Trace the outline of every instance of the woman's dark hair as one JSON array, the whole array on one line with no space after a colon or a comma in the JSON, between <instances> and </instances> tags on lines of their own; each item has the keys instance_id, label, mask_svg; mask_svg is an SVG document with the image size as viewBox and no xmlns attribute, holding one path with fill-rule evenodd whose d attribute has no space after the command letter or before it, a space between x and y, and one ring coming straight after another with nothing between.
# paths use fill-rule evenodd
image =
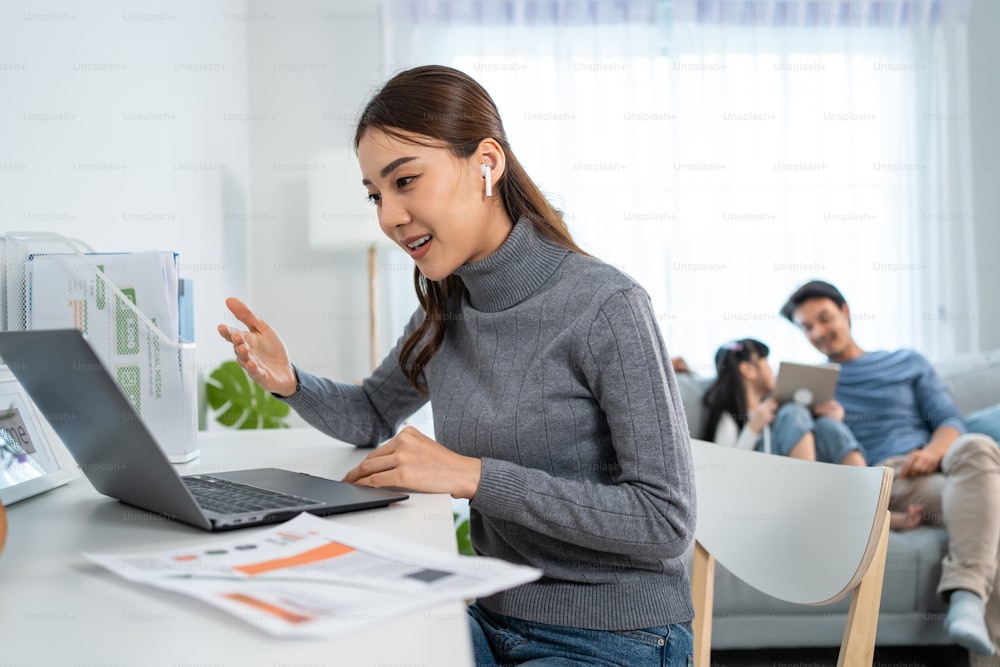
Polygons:
<instances>
[{"instance_id":1,"label":"woman's dark hair","mask_svg":"<svg viewBox=\"0 0 1000 667\"><path fill-rule=\"evenodd\" d=\"M561 246L585 255L573 241L564 221L524 170L511 149L497 108L489 94L473 79L461 71L443 66L423 66L404 71L392 77L368 102L360 116L354 138L355 150L368 130L377 129L394 138L407 142L446 147L458 158L467 158L473 154L483 139L492 138L499 144L505 155L506 167L495 188L511 221L528 220L545 236ZM414 283L418 299L425 312L425 319L404 342L400 352L400 367L412 385L421 393L427 395L424 368L442 344L450 310L456 304L464 286L458 276L450 276L440 281L427 280L415 266Z\"/></svg>"},{"instance_id":2,"label":"woman's dark hair","mask_svg":"<svg viewBox=\"0 0 1000 667\"><path fill-rule=\"evenodd\" d=\"M741 428L746 421L747 413L745 393L742 376L740 372L740 363L765 358L769 355L769 348L763 343L757 340L748 338L728 343L719 348L715 355L716 379L703 396L702 401L706 409L706 417L700 439L714 441L716 428L724 413L729 413Z\"/></svg>"}]
</instances>

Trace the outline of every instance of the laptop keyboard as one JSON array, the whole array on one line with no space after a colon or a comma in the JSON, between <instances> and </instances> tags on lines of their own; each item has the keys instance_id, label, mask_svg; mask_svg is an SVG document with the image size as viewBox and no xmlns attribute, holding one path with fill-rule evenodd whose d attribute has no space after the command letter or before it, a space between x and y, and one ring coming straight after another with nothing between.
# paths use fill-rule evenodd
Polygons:
<instances>
[{"instance_id":1,"label":"laptop keyboard","mask_svg":"<svg viewBox=\"0 0 1000 667\"><path fill-rule=\"evenodd\" d=\"M223 514L233 514L269 510L277 510L321 504L312 499L282 493L232 481L209 476L187 476L182 478L186 486L203 509Z\"/></svg>"}]
</instances>

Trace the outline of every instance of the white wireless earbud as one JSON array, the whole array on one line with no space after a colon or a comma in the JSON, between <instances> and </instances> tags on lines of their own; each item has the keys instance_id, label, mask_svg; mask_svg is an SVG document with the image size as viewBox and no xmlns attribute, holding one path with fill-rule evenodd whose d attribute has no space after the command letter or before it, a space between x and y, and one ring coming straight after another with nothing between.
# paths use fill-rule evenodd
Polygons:
<instances>
[{"instance_id":1,"label":"white wireless earbud","mask_svg":"<svg viewBox=\"0 0 1000 667\"><path fill-rule=\"evenodd\" d=\"M488 198L492 196L492 190L491 167L487 164L483 164L481 168L482 174L485 181L485 194Z\"/></svg>"}]
</instances>

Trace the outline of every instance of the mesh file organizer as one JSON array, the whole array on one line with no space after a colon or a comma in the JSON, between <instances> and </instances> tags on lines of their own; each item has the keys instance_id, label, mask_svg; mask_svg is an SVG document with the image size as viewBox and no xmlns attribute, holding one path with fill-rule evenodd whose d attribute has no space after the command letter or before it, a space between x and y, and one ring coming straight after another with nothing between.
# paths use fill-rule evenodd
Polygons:
<instances>
[{"instance_id":1,"label":"mesh file organizer","mask_svg":"<svg viewBox=\"0 0 1000 667\"><path fill-rule=\"evenodd\" d=\"M105 273L103 267L86 244L57 234L40 232L9 232L2 237L6 290L6 326L8 330L73 326L83 331L108 369L171 461L181 463L198 456L197 433L197 382L194 344L177 340L176 331L169 337L137 306L134 289L118 287ZM65 281L66 311L55 325L36 319L32 302L33 263L44 257L48 280L56 280L60 291Z\"/></svg>"}]
</instances>

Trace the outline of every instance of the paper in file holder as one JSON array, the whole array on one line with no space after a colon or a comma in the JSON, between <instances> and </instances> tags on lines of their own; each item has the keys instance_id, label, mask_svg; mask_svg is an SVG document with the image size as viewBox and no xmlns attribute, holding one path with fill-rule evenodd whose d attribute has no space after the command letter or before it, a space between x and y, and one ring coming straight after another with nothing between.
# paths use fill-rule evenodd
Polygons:
<instances>
[{"instance_id":1,"label":"paper in file holder","mask_svg":"<svg viewBox=\"0 0 1000 667\"><path fill-rule=\"evenodd\" d=\"M10 232L3 235L6 294L6 326L8 330L75 327L83 331L108 369L171 461L179 464L198 457L197 430L197 382L194 345L168 336L136 306L134 290L123 291L106 275L91 248L82 242L53 233L35 232ZM43 256L50 269L45 279L63 281L66 292L65 326L49 321L42 323L33 319L32 304L33 261ZM54 261L56 270L50 270Z\"/></svg>"}]
</instances>

